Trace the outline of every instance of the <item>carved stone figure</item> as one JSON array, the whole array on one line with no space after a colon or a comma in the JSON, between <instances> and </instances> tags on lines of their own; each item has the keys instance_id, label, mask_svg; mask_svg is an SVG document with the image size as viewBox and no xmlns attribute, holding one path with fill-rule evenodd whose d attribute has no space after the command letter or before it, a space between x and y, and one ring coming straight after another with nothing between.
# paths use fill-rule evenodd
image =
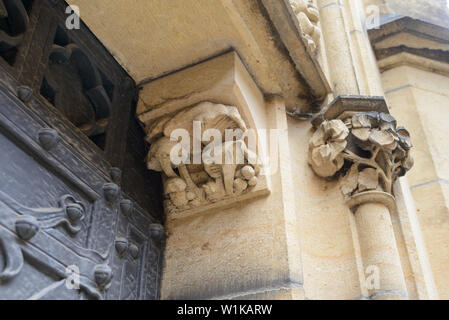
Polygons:
<instances>
[{"instance_id":1,"label":"carved stone figure","mask_svg":"<svg viewBox=\"0 0 449 320\"><path fill-rule=\"evenodd\" d=\"M345 120L326 120L322 122L310 141L310 152L309 161L316 174L325 178L329 178L339 174L342 178L341 188L344 195L349 198L361 192L377 190L391 194L393 182L399 177L404 175L414 164L409 152L412 146L409 133L404 127L398 127L395 119L390 114L375 112L366 112L364 113L357 113Z\"/></svg>"},{"instance_id":2,"label":"carved stone figure","mask_svg":"<svg viewBox=\"0 0 449 320\"><path fill-rule=\"evenodd\" d=\"M318 25L319 19L319 12L312 0L290 0L290 3L296 15L302 32L302 36L307 46L308 46L312 53L315 53L317 48L318 43L321 37L321 31Z\"/></svg>"},{"instance_id":3,"label":"carved stone figure","mask_svg":"<svg viewBox=\"0 0 449 320\"><path fill-rule=\"evenodd\" d=\"M147 167L152 170L158 171L163 173L165 197L165 205L168 212L180 211L198 207L202 205L215 202L248 192L257 185L260 171L257 155L248 148L244 140L247 129L246 125L236 107L208 102L202 102L171 117L164 117L156 121L148 131L148 141L152 144L147 158ZM195 141L195 122L202 136L209 129L214 129L211 134L212 138L208 141ZM169 139L174 131L182 129L190 138L179 141ZM233 130L234 137L228 138L226 130ZM195 143L199 143L199 148L194 148ZM178 161L173 161L175 156ZM199 159L199 163L194 162Z\"/></svg>"}]
</instances>

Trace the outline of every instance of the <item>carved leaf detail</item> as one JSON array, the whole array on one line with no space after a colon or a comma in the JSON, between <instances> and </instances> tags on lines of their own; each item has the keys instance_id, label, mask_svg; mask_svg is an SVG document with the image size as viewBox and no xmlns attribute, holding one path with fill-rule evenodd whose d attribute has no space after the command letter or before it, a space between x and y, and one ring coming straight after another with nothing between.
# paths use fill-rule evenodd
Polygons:
<instances>
[{"instance_id":1,"label":"carved leaf detail","mask_svg":"<svg viewBox=\"0 0 449 320\"><path fill-rule=\"evenodd\" d=\"M313 135L310 143L311 155L309 159L309 162L316 174L322 177L332 177L337 171L341 169L344 163L344 159L341 153L343 152L347 145L346 139L349 133L349 130L341 120L333 120L329 121L324 121Z\"/></svg>"},{"instance_id":2,"label":"carved leaf detail","mask_svg":"<svg viewBox=\"0 0 449 320\"><path fill-rule=\"evenodd\" d=\"M371 130L370 128L358 128L352 130L352 134L361 142L365 142L369 140L370 136Z\"/></svg>"},{"instance_id":3,"label":"carved leaf detail","mask_svg":"<svg viewBox=\"0 0 449 320\"><path fill-rule=\"evenodd\" d=\"M369 141L373 144L378 146L384 149L393 151L396 147L397 146L395 137L392 133L388 131L376 130L372 130L369 137Z\"/></svg>"}]
</instances>

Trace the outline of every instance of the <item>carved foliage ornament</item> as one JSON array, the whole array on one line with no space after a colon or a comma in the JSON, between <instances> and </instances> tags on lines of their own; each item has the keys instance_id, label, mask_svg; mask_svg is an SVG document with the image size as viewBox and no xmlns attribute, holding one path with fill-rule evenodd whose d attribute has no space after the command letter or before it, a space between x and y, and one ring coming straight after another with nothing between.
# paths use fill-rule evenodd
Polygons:
<instances>
[{"instance_id":1,"label":"carved foliage ornament","mask_svg":"<svg viewBox=\"0 0 449 320\"><path fill-rule=\"evenodd\" d=\"M324 178L330 178L338 175L342 176L341 188L344 195L348 198L362 192L376 190L392 194L392 184L399 177L404 175L414 164L409 152L412 146L409 133L404 127L397 127L397 121L390 115L385 113L369 112L356 114L344 122L340 120L332 120L322 122L310 141L309 148L309 163L317 175Z\"/></svg>"},{"instance_id":2,"label":"carved foliage ornament","mask_svg":"<svg viewBox=\"0 0 449 320\"><path fill-rule=\"evenodd\" d=\"M166 199L165 206L168 212L180 211L194 208L250 192L258 183L258 178L260 171L259 162L255 153L250 150L244 140L247 128L236 107L228 106L207 102L203 102L191 108L186 109L171 117L165 117L156 121L148 131L147 139L151 145L147 160L147 165L149 169L162 172ZM195 137L194 128L195 123L200 124L201 136L210 129L214 129L218 136L206 141L201 138L199 150L194 150L194 141ZM189 137L187 141L174 141L169 138L175 130L182 130L187 133ZM226 130L233 130L238 133L236 137L226 140ZM182 161L173 161L173 153L178 154L178 150ZM201 161L195 163L195 157Z\"/></svg>"},{"instance_id":3,"label":"carved foliage ornament","mask_svg":"<svg viewBox=\"0 0 449 320\"><path fill-rule=\"evenodd\" d=\"M319 13L318 9L315 5L312 0L290 0L290 3L297 17L298 22L302 32L302 36L307 46L308 46L312 53L315 53L321 36L321 31L318 24L319 22Z\"/></svg>"}]
</instances>

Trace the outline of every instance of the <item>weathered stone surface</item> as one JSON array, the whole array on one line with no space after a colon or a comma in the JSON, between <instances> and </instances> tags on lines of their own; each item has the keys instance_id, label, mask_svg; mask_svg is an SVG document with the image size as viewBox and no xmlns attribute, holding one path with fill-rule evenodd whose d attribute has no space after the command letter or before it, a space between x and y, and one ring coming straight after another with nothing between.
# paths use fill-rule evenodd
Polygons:
<instances>
[{"instance_id":1,"label":"weathered stone surface","mask_svg":"<svg viewBox=\"0 0 449 320\"><path fill-rule=\"evenodd\" d=\"M68 3L79 6L83 19L134 79L138 83L146 84L147 80L152 80L167 74L207 60L233 48L239 52L245 64L264 92L272 94L281 94L285 96L290 107L294 109L297 103L304 104L304 99L298 98L304 96L315 96L320 100L324 99L329 90L328 82L319 65L311 58L296 53L301 47L304 54L309 55L301 41L300 34L295 31L287 41L279 38L269 18L264 14L265 9L259 1L236 0L197 0L137 1L131 5L125 5L120 1L106 1L72 0ZM286 15L280 18L292 26L294 17ZM284 42L292 49L291 53L284 50ZM134 17L131 24L128 17ZM289 58L295 56L294 62ZM281 3L275 0L276 6ZM299 74L303 80L299 80Z\"/></svg>"},{"instance_id":2,"label":"weathered stone surface","mask_svg":"<svg viewBox=\"0 0 449 320\"><path fill-rule=\"evenodd\" d=\"M317 174L322 177L332 177L337 171L341 169L344 163L344 159L341 153L346 147L347 143L345 139L347 138L349 131L343 122L339 120L332 120L330 121L324 121L320 126L313 136L310 142L310 152L311 154L309 162L312 167Z\"/></svg>"},{"instance_id":3,"label":"weathered stone surface","mask_svg":"<svg viewBox=\"0 0 449 320\"><path fill-rule=\"evenodd\" d=\"M392 113L412 134L414 147L412 151L415 161L414 167L407 176L410 184L420 230L422 234L422 242L423 248L428 254L428 270L421 276L416 278L421 291L428 288L426 280L433 284L428 291L434 298L449 299L447 271L449 261L446 248L449 237L447 227L449 220L447 216L448 204L448 189L444 181L448 179L447 153L446 142L449 133L447 124L449 120L445 111L449 103L446 93L449 87L448 78L444 68L435 60L431 60L427 57L412 55L406 56L397 55L394 63L385 59L380 60L385 69L382 75L388 102L392 109ZM398 91L394 88L404 88Z\"/></svg>"},{"instance_id":4,"label":"weathered stone surface","mask_svg":"<svg viewBox=\"0 0 449 320\"><path fill-rule=\"evenodd\" d=\"M447 168L447 116L447 35L443 29L404 19L374 32L373 45L378 58L392 113L408 130L399 127L391 116L383 98L374 98L368 95L383 95L377 70L365 32L360 1L317 1L320 13L309 0L292 0L293 8L287 8L289 1L259 1L221 0L176 2L170 1L137 2L134 7L116 11L117 3L100 4L81 0L81 9L95 32L142 85L138 114L148 129L148 139L152 144L147 164L150 169L163 172L167 202L176 206L201 206L198 195L187 176L208 195L207 215L168 216L165 276L162 286L164 298L273 298L348 299L361 298L380 299L423 298L430 291L432 272L437 280L440 297L447 297L447 244L446 193L434 186L444 185ZM248 128L263 127L271 121L278 121L285 110L275 104L265 104L265 99L273 94L282 95L290 109L302 110L304 105L318 109L326 84L310 53L316 52L328 62L333 94L366 95L355 99L343 97L313 120L316 131L310 140L310 123L291 120L287 126L273 126L281 131L279 170L274 176L271 196L252 200L235 197L264 183L260 173L253 166L223 166L212 163L199 166L172 164L169 158L173 146L165 133L184 126L185 108L206 101L237 107L242 120ZM418 159L416 168L410 175L421 224L425 226L423 243L416 234L420 224L410 224L412 214L409 206L397 214L392 195L392 183L412 168L411 152ZM373 4L387 5L392 9L389 13L402 13L440 23L446 14L443 1L367 1ZM240 65L231 58L214 68L202 63L192 68L183 69L220 53L233 47L243 61ZM381 290L366 288L367 267L380 266ZM432 267L419 269L426 257L415 252L425 244L430 250ZM241 81L243 73L234 72L244 65L257 84L251 88ZM230 193L238 200L230 209L214 205ZM240 122L231 117L232 112L210 126ZM354 201L351 213L344 201L361 195L365 198ZM221 149L223 154L240 146L227 144ZM135 16L137 22L123 29L130 16ZM144 255L133 241L134 255ZM83 8L99 8L94 16ZM161 75L179 69L184 70L156 79ZM307 165L308 150L310 155L309 163L322 180ZM398 202L404 200L402 193L395 193ZM417 147L412 149L409 129ZM301 238L302 252L298 250L297 237ZM180 113L169 130L169 122ZM150 14L141 8L152 8ZM199 119L207 123L211 118Z\"/></svg>"},{"instance_id":5,"label":"weathered stone surface","mask_svg":"<svg viewBox=\"0 0 449 320\"><path fill-rule=\"evenodd\" d=\"M147 159L147 165L149 169L162 172L166 198L165 207L168 214L180 211L195 210L200 207L215 203L227 207L232 201L236 201L235 196L253 192L257 187L261 163L256 154L249 149L243 139L247 129L245 123L236 107L207 102L203 102L178 113L168 120L164 117L160 120L164 125L160 125L157 119L153 128L148 128L151 147ZM187 141L175 141L171 140L172 133L182 129L187 134ZM240 130L241 135L236 137L236 140L227 140L226 130ZM218 134L212 141L202 140L202 135L210 129L215 130L213 135ZM195 122L202 129L199 133L194 130ZM195 141L200 138L198 150L195 149ZM258 195L261 188L253 194ZM252 184L247 184L250 179ZM196 156L197 152L201 153Z\"/></svg>"},{"instance_id":6,"label":"weathered stone surface","mask_svg":"<svg viewBox=\"0 0 449 320\"><path fill-rule=\"evenodd\" d=\"M376 170L372 168L368 168L361 171L358 176L358 181L359 191L362 192L368 190L375 190L378 186L379 185L378 174Z\"/></svg>"},{"instance_id":7,"label":"weathered stone surface","mask_svg":"<svg viewBox=\"0 0 449 320\"><path fill-rule=\"evenodd\" d=\"M321 36L321 31L318 25L319 19L319 12L313 1L309 0L289 0L293 8L298 20L304 41L305 41L309 49L313 53L315 53Z\"/></svg>"},{"instance_id":8,"label":"weathered stone surface","mask_svg":"<svg viewBox=\"0 0 449 320\"><path fill-rule=\"evenodd\" d=\"M409 152L412 146L409 132L404 127L397 127L397 122L390 114L373 110L362 112L360 111L376 107L374 103L382 110L385 105L384 103L378 103L376 98L369 104L367 100L346 97L348 98L337 98L330 106L314 119L314 123L317 128L309 143L309 162L316 174L325 178L332 178L343 166L345 161L352 164L351 170L346 173L346 178L342 190L344 195L349 196L354 192L353 188L355 175L354 166L364 166L360 169L367 170L358 176L358 192L375 189L379 186L387 193L391 194L393 184L397 178L404 175L414 164ZM358 107L351 105L357 101L364 103ZM373 176L377 179L377 184L373 180Z\"/></svg>"}]
</instances>

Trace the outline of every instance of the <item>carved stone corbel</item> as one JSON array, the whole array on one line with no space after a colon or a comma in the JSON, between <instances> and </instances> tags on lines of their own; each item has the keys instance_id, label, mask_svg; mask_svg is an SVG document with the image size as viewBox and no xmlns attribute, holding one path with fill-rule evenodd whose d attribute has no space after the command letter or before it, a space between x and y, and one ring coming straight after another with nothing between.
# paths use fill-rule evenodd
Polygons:
<instances>
[{"instance_id":1,"label":"carved stone corbel","mask_svg":"<svg viewBox=\"0 0 449 320\"><path fill-rule=\"evenodd\" d=\"M215 212L251 201L256 198L269 195L269 177L267 167L262 166L262 159L268 159L268 141L266 134L266 105L264 96L236 53L230 52L152 81L144 85L139 94L139 102L136 112L139 119L144 125L150 149L146 160L147 166L150 170L161 172L163 182L165 210L167 214L167 226L172 221L202 213Z\"/></svg>"},{"instance_id":2,"label":"carved stone corbel","mask_svg":"<svg viewBox=\"0 0 449 320\"><path fill-rule=\"evenodd\" d=\"M147 160L147 167L151 170L162 172L165 197L165 206L167 213L202 210L210 205L219 206L231 203L240 196L250 194L263 184L264 179L260 177L260 162L256 154L249 149L244 139L247 132L247 126L236 107L208 102L203 102L170 116L157 119L147 130L147 140L151 145ZM194 149L195 141L194 125L195 121L201 130L200 136L210 128L220 135L208 141L200 140L198 150ZM173 141L170 137L175 130L184 130L189 136L188 141ZM238 133L236 137L227 138L227 130L233 130ZM173 159L174 154L180 156L179 162ZM229 159L230 154L233 158Z\"/></svg>"}]
</instances>

